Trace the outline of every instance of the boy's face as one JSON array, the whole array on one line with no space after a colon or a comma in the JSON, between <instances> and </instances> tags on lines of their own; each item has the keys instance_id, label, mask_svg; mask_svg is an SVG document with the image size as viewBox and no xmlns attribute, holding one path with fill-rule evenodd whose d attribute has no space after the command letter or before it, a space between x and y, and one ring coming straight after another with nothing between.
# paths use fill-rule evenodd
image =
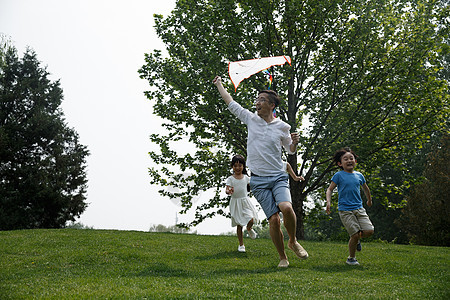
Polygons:
<instances>
[{"instance_id":1,"label":"boy's face","mask_svg":"<svg viewBox=\"0 0 450 300\"><path fill-rule=\"evenodd\" d=\"M338 161L338 166L342 167L344 171L352 173L356 165L356 160L353 154L349 152L347 152L341 157L341 161L339 163Z\"/></svg>"}]
</instances>

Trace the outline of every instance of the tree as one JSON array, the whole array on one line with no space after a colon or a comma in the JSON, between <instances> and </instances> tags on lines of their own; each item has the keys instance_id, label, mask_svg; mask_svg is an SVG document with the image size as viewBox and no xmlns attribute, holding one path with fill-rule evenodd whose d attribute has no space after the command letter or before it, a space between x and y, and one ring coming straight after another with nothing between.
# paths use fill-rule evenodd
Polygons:
<instances>
[{"instance_id":1,"label":"tree","mask_svg":"<svg viewBox=\"0 0 450 300\"><path fill-rule=\"evenodd\" d=\"M434 29L445 19L440 16L447 6L435 6L435 1L360 1L296 0L200 1L186 0L177 2L177 6L167 18L155 14L156 30L166 46L169 57L164 57L158 49L146 55L146 63L140 70L140 76L148 81L152 89L145 94L154 102L154 113L168 121L163 125L167 130L166 134L151 134L151 140L160 146L160 151L150 151L150 158L160 166L150 169L151 183L163 186L174 186L180 191L172 194L165 189L160 191L164 196L181 198L183 213L192 208L192 198L204 189L214 188L215 196L206 203L197 207L195 220L183 226L195 225L207 218L217 214L225 215L226 199L221 198L222 183L227 173L227 163L232 154L246 154L246 128L228 112L211 83L216 74L226 77L227 62L258 57L288 55L292 58L292 66L273 68L274 80L273 88L283 99L278 116L302 135L298 154L285 156L290 164L306 178L304 182L290 181L294 209L297 216L297 238L304 238L303 226L304 204L308 196L317 196L322 193L336 167L330 161L335 150L344 146L352 147L360 156L359 166L368 174L368 183L382 172L381 166L387 163L397 168L400 157L414 154L410 150L421 146L430 134L441 126L448 114L448 97L445 81L435 78L441 66L440 56L449 49L444 42L447 31ZM264 89L266 79L262 73L243 81L232 97L247 108L251 109L256 90ZM175 152L175 143L186 138L196 147L194 153ZM192 171L192 176L183 177L181 172ZM384 182L375 181L380 187Z\"/></svg>"},{"instance_id":2,"label":"tree","mask_svg":"<svg viewBox=\"0 0 450 300\"><path fill-rule=\"evenodd\" d=\"M59 81L53 82L48 79L49 73L41 67L34 51L27 49L22 59L18 59L17 50L8 41L2 40L0 52L0 230L6 230L32 228L57 228L64 227L67 221L73 221L86 209L85 197L87 182L85 170L88 151L86 146L80 144L78 134L66 124L60 106L63 96Z\"/></svg>"},{"instance_id":3,"label":"tree","mask_svg":"<svg viewBox=\"0 0 450 300\"><path fill-rule=\"evenodd\" d=\"M450 135L447 131L443 136L440 142L435 145L434 150L428 156L428 162L426 166L424 174L425 178L423 182L414 185L412 192L408 197L407 204L402 213L402 217L397 221L407 232L412 242L425 245L444 246L450 246L450 221L448 217L450 212Z\"/></svg>"},{"instance_id":4,"label":"tree","mask_svg":"<svg viewBox=\"0 0 450 300\"><path fill-rule=\"evenodd\" d=\"M167 226L160 224L156 225L152 225L149 230L149 232L154 232L171 233L175 233L180 234L180 233L184 234L191 233L190 230L191 229L181 228L174 225L168 226ZM194 231L196 232L192 232L192 234L196 234L198 232Z\"/></svg>"}]
</instances>

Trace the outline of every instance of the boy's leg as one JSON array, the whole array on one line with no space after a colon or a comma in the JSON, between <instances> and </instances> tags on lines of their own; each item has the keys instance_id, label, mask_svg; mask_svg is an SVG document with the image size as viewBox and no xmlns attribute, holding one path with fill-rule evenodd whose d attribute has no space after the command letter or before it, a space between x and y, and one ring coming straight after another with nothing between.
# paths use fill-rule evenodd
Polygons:
<instances>
[{"instance_id":1,"label":"boy's leg","mask_svg":"<svg viewBox=\"0 0 450 300\"><path fill-rule=\"evenodd\" d=\"M374 232L374 227L370 220L369 216L367 214L365 209L361 208L356 211L354 211L361 229L361 238L366 238L371 236Z\"/></svg>"},{"instance_id":2,"label":"boy's leg","mask_svg":"<svg viewBox=\"0 0 450 300\"><path fill-rule=\"evenodd\" d=\"M360 226L357 217L354 213L354 211L339 211L339 215L342 223L346 229L350 237L348 244L349 252L349 256L353 258L355 257L356 249L358 242L360 238Z\"/></svg>"},{"instance_id":3,"label":"boy's leg","mask_svg":"<svg viewBox=\"0 0 450 300\"><path fill-rule=\"evenodd\" d=\"M356 247L356 251L358 251L358 252L362 251L361 239L362 237L362 231L360 231L359 234L359 239Z\"/></svg>"},{"instance_id":4,"label":"boy's leg","mask_svg":"<svg viewBox=\"0 0 450 300\"><path fill-rule=\"evenodd\" d=\"M356 251L356 247L360 238L360 234L361 233L357 232L350 237L348 245L349 249L349 256L354 258L355 256Z\"/></svg>"},{"instance_id":5,"label":"boy's leg","mask_svg":"<svg viewBox=\"0 0 450 300\"><path fill-rule=\"evenodd\" d=\"M362 230L361 233L361 238L366 238L372 236L374 234L374 230Z\"/></svg>"}]
</instances>

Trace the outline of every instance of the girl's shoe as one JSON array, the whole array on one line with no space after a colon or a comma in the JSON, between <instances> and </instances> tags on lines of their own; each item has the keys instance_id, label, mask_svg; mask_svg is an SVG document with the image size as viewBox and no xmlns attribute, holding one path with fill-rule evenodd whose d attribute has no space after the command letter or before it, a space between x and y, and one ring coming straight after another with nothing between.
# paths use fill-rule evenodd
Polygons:
<instances>
[{"instance_id":1,"label":"girl's shoe","mask_svg":"<svg viewBox=\"0 0 450 300\"><path fill-rule=\"evenodd\" d=\"M240 244L238 247L238 252L246 252L245 247L244 245L241 246Z\"/></svg>"},{"instance_id":2,"label":"girl's shoe","mask_svg":"<svg viewBox=\"0 0 450 300\"><path fill-rule=\"evenodd\" d=\"M248 234L251 239L256 239L257 235L255 231L253 229L249 229L251 230L248 230Z\"/></svg>"}]
</instances>

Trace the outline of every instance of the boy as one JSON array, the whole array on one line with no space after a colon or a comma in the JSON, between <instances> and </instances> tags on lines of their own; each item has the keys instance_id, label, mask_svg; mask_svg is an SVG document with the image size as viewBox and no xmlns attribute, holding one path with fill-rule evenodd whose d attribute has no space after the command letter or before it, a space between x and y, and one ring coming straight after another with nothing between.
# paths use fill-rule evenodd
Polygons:
<instances>
[{"instance_id":1,"label":"boy","mask_svg":"<svg viewBox=\"0 0 450 300\"><path fill-rule=\"evenodd\" d=\"M330 214L331 197L332 193L336 186L338 187L338 207L340 219L350 236L348 245L349 249L349 256L346 263L350 265L360 265L355 257L356 250L361 251L360 238L370 237L374 232L374 228L363 206L360 191L360 186L362 186L365 195L367 199L367 206L372 207L372 200L369 188L363 175L359 172L354 170L357 156L350 148L343 148L335 153L333 160L342 170L338 172L332 177L332 181L326 192L327 207L326 208L327 214Z\"/></svg>"}]
</instances>

